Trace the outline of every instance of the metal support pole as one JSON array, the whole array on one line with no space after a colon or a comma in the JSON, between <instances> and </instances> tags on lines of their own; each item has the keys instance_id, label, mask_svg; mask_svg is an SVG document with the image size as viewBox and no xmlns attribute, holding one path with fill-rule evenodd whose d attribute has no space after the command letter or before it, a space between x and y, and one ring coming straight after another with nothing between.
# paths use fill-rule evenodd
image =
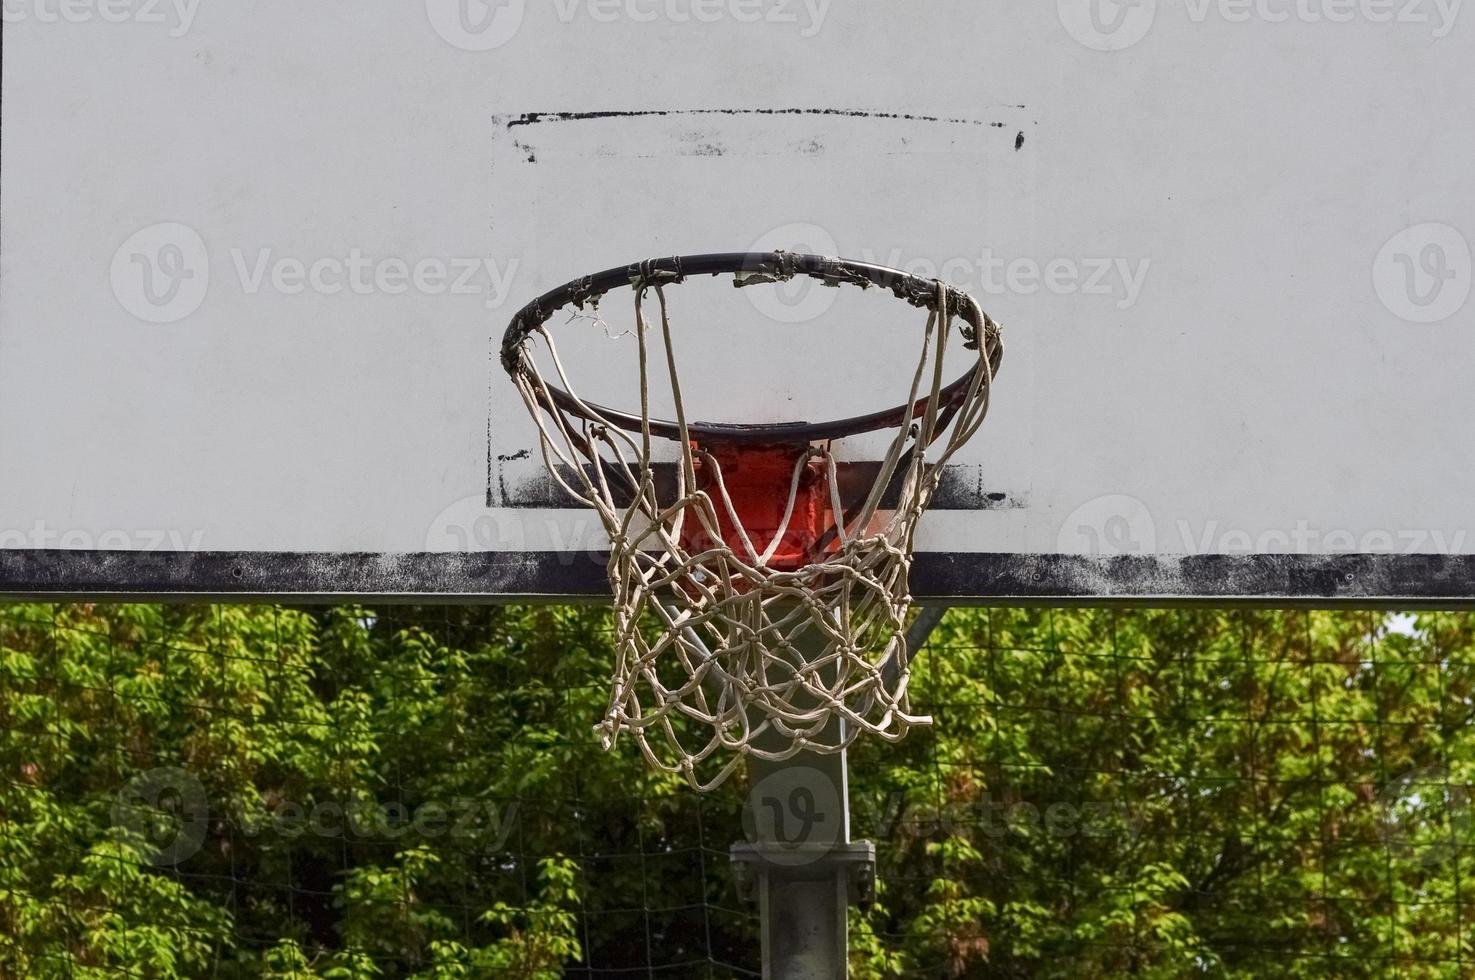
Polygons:
<instances>
[{"instance_id":1,"label":"metal support pole","mask_svg":"<svg viewBox=\"0 0 1475 980\"><path fill-rule=\"evenodd\" d=\"M743 898L758 903L761 925L763 977L773 980L843 980L848 974L848 906L853 903L868 904L874 897L874 844L850 841L846 754L801 753L781 763L749 757L751 788L742 819L747 840L731 846L734 875ZM756 746L770 750L782 749L784 742L775 732ZM823 735L826 742L839 738L843 722L835 718Z\"/></svg>"}]
</instances>

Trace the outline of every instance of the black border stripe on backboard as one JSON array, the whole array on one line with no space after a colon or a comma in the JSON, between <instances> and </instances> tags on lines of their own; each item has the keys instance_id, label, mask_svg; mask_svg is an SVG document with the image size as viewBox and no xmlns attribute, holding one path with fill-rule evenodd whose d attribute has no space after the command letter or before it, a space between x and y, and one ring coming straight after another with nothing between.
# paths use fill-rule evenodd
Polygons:
<instances>
[{"instance_id":1,"label":"black border stripe on backboard","mask_svg":"<svg viewBox=\"0 0 1475 980\"><path fill-rule=\"evenodd\" d=\"M928 505L928 511L972 511L1018 509L1027 506L1027 494L1004 492L986 485L983 467L973 464L950 464L943 468L938 487ZM488 500L488 508L531 509L567 509L572 502L569 493L544 470L512 479L505 471L508 460L499 459ZM841 462L837 467L839 495L842 501L863 500L879 475L881 462ZM655 493L659 501L670 502L676 499L677 465L668 461L651 464ZM610 489L615 506L629 507L630 494L612 481ZM895 506L901 486L898 479L882 498L880 505L883 509ZM576 485L581 479L571 467L560 466L564 483ZM594 480L594 467L590 464L583 467L589 479ZM519 460L529 458L531 452L514 457Z\"/></svg>"},{"instance_id":2,"label":"black border stripe on backboard","mask_svg":"<svg viewBox=\"0 0 1475 980\"><path fill-rule=\"evenodd\" d=\"M410 601L600 601L608 596L602 553L501 553L329 554L240 552L118 552L51 550L0 550L0 596L60 599L276 599L296 602L359 599ZM1411 608L1457 608L1475 605L1475 555L1306 555L1076 556L1012 554L924 553L914 559L911 586L920 602L939 605L1030 604L1063 605L1205 605L1247 603L1266 607L1300 605Z\"/></svg>"}]
</instances>

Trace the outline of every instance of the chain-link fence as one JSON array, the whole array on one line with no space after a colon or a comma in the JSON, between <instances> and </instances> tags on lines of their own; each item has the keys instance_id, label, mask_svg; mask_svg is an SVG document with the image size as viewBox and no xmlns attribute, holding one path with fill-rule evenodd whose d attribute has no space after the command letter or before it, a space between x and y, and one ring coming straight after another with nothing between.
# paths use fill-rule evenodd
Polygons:
<instances>
[{"instance_id":1,"label":"chain-link fence","mask_svg":"<svg viewBox=\"0 0 1475 980\"><path fill-rule=\"evenodd\" d=\"M75 606L0 606L0 977L721 977L757 975L756 917L734 891L727 848L742 835L743 778L705 796L647 768L627 741L605 755L592 730L606 704L611 666L607 611L558 607ZM1475 618L1312 612L961 610L950 612L915 662L914 706L937 720L896 746L866 740L850 756L854 834L878 843L879 887L874 906L851 912L853 977L1362 976L1455 977L1470 971L1463 930L1472 865L1469 787L1475 758Z\"/></svg>"}]
</instances>

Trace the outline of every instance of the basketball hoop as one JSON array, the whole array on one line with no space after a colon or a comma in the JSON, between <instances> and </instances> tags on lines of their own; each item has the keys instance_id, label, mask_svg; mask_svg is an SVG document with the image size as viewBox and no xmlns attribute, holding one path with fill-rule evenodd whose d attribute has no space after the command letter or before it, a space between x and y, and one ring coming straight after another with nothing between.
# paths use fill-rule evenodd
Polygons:
<instances>
[{"instance_id":1,"label":"basketball hoop","mask_svg":"<svg viewBox=\"0 0 1475 980\"><path fill-rule=\"evenodd\" d=\"M615 606L617 659L608 711L597 728L607 748L628 732L651 764L707 790L718 785L749 755L780 762L801 752L840 753L862 730L892 741L931 719L909 713L905 626L910 604L908 577L917 522L938 486L943 464L978 430L988 410L991 385L1003 357L1000 329L966 293L937 281L850 260L777 252L704 255L651 260L576 280L541 297L516 314L503 339L502 360L538 426L543 458L554 481L597 513L611 541L608 571ZM696 275L731 275L737 287L811 277L833 287L882 288L927 314L920 352L903 404L877 413L828 422L739 425L689 421L684 407L665 289ZM639 361L639 414L625 413L588 402L576 394L546 323L561 309L593 307L617 287L633 290ZM885 429L896 430L873 482L842 493L833 446L846 438ZM674 490L657 485L652 450L655 439L672 440L679 448ZM955 324L974 358L960 378L945 384L943 356ZM676 410L671 421L651 417L652 377L663 376ZM645 303L652 292L658 302L661 367L653 370ZM713 777L702 780L697 768L719 752L730 754ZM540 370L530 340L545 344L553 383Z\"/></svg>"}]
</instances>

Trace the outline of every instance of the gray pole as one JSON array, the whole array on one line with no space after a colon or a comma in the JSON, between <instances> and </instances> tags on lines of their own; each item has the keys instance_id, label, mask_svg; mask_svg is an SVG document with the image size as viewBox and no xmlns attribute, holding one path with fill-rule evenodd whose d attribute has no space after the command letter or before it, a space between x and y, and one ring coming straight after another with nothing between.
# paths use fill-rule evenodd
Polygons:
<instances>
[{"instance_id":1,"label":"gray pole","mask_svg":"<svg viewBox=\"0 0 1475 980\"><path fill-rule=\"evenodd\" d=\"M763 976L769 980L843 980L848 974L847 914L851 902L867 903L874 898L874 844L850 841L846 755L802 752L780 763L749 757L750 792L743 813L747 841L734 844L731 851L735 877L743 897L758 904L761 926ZM784 748L785 740L771 731L754 746L772 751ZM835 718L822 734L824 743L838 742L843 722Z\"/></svg>"}]
</instances>

